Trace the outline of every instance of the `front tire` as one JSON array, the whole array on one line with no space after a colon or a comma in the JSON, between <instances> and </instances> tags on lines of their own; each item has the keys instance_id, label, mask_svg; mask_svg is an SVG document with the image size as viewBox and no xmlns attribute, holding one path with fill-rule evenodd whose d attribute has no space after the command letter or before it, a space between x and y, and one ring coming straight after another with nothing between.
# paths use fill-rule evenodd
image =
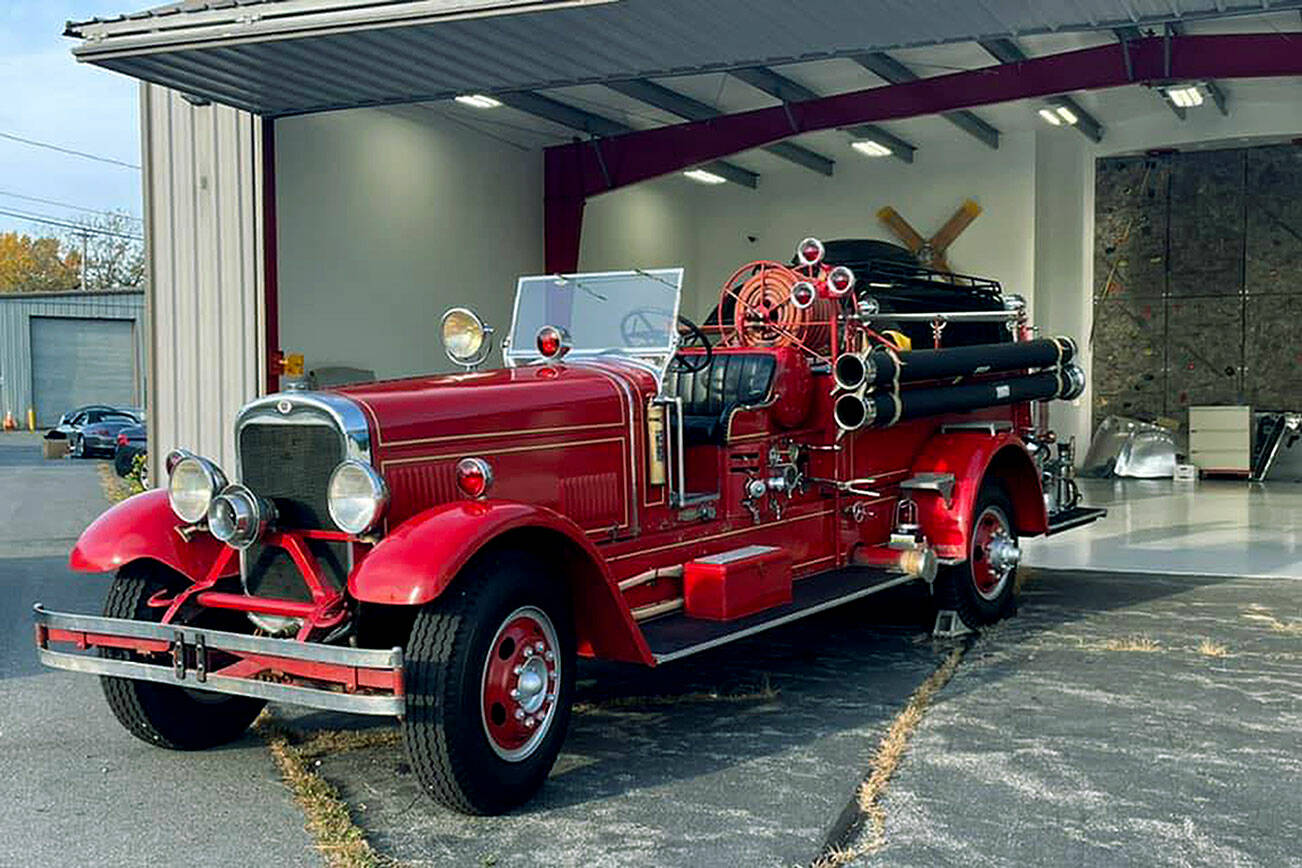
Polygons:
<instances>
[{"instance_id":1,"label":"front tire","mask_svg":"<svg viewBox=\"0 0 1302 868\"><path fill-rule=\"evenodd\" d=\"M560 582L540 573L536 561L517 551L498 551L475 560L440 598L424 606L415 619L406 651L407 711L402 727L409 760L425 790L440 804L468 814L500 814L530 799L541 786L556 759L567 730L574 687L575 647L569 602Z\"/></svg>"},{"instance_id":2,"label":"front tire","mask_svg":"<svg viewBox=\"0 0 1302 868\"><path fill-rule=\"evenodd\" d=\"M152 682L101 676L101 685L111 710L122 725L134 736L152 745L175 750L203 750L233 741L243 734L265 705L265 701L239 696L231 696ZM148 599L159 590L174 590L184 579L166 567L149 562L136 562L123 567L112 581L104 607L105 617L158 622L165 609L147 606ZM101 649L101 656L113 659L140 659L136 653L120 649ZM236 624L214 623L201 625L229 629ZM212 617L221 619L230 613L213 612Z\"/></svg>"},{"instance_id":3,"label":"front tire","mask_svg":"<svg viewBox=\"0 0 1302 868\"><path fill-rule=\"evenodd\" d=\"M965 623L974 627L994 623L1012 612L1016 585L1015 575L1020 555L1017 540L1012 503L1004 489L997 484L987 483L982 486L975 503L967 560L961 564L942 568L935 583L938 607L956 611Z\"/></svg>"}]
</instances>

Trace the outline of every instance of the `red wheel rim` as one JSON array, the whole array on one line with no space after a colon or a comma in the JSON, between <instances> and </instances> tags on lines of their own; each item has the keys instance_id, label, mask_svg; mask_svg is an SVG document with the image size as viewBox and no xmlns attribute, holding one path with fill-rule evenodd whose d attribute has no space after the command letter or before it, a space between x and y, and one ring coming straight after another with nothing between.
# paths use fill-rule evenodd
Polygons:
<instances>
[{"instance_id":1,"label":"red wheel rim","mask_svg":"<svg viewBox=\"0 0 1302 868\"><path fill-rule=\"evenodd\" d=\"M484 730L490 746L499 757L512 762L519 762L531 756L543 742L554 720L561 675L561 651L554 626L545 612L535 607L521 607L505 618L489 646L483 672L481 696L481 714Z\"/></svg>"},{"instance_id":2,"label":"red wheel rim","mask_svg":"<svg viewBox=\"0 0 1302 868\"><path fill-rule=\"evenodd\" d=\"M977 519L972 532L970 560L972 576L977 593L986 600L993 600L1001 594L1015 570L1020 554L1008 519L1003 510L995 506L987 506Z\"/></svg>"}]
</instances>

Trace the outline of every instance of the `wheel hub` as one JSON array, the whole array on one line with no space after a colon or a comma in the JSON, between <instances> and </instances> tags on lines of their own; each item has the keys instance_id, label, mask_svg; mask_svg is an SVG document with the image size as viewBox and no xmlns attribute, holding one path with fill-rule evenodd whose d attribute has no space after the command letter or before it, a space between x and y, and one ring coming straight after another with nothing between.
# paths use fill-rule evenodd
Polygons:
<instances>
[{"instance_id":1,"label":"wheel hub","mask_svg":"<svg viewBox=\"0 0 1302 868\"><path fill-rule=\"evenodd\" d=\"M1021 555L1020 549L1012 532L1010 523L1001 509L990 505L979 517L973 530L972 540L971 571L976 590L984 599L992 600L999 596L1018 565Z\"/></svg>"},{"instance_id":2,"label":"wheel hub","mask_svg":"<svg viewBox=\"0 0 1302 868\"><path fill-rule=\"evenodd\" d=\"M502 759L517 762L529 757L542 742L554 719L561 674L558 639L554 626L546 613L536 607L522 607L506 617L489 647L484 669L481 709L484 728L490 746Z\"/></svg>"}]
</instances>

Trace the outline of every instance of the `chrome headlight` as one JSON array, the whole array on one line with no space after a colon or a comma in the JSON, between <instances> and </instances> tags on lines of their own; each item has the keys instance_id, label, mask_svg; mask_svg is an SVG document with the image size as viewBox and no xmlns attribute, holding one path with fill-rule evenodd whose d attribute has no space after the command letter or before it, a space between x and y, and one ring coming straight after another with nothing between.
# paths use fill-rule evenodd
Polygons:
<instances>
[{"instance_id":1,"label":"chrome headlight","mask_svg":"<svg viewBox=\"0 0 1302 868\"><path fill-rule=\"evenodd\" d=\"M242 484L228 485L211 503L208 510L208 528L213 537L237 549L247 548L260 538L275 518L275 508L269 501L256 495Z\"/></svg>"},{"instance_id":2,"label":"chrome headlight","mask_svg":"<svg viewBox=\"0 0 1302 868\"><path fill-rule=\"evenodd\" d=\"M337 466L331 476L328 487L328 508L331 518L340 530L355 535L363 534L375 528L383 517L389 501L389 490L383 478L370 465L351 458Z\"/></svg>"},{"instance_id":3,"label":"chrome headlight","mask_svg":"<svg viewBox=\"0 0 1302 868\"><path fill-rule=\"evenodd\" d=\"M176 516L188 524L194 524L204 519L212 501L227 485L226 477L214 463L203 458L185 453L171 465L169 485L169 502Z\"/></svg>"},{"instance_id":4,"label":"chrome headlight","mask_svg":"<svg viewBox=\"0 0 1302 868\"><path fill-rule=\"evenodd\" d=\"M442 335L445 351L454 363L468 367L474 367L482 363L487 356L491 346L489 338L493 330L486 326L478 316L466 308L452 308L444 314L441 325Z\"/></svg>"}]
</instances>

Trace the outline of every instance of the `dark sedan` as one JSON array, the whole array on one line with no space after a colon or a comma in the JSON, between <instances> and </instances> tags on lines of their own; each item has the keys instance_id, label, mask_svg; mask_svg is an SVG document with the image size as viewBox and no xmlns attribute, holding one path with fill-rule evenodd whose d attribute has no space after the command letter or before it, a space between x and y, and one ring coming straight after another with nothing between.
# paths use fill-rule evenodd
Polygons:
<instances>
[{"instance_id":1,"label":"dark sedan","mask_svg":"<svg viewBox=\"0 0 1302 868\"><path fill-rule=\"evenodd\" d=\"M117 434L125 428L140 425L140 419L131 413L120 410L93 410L87 412L79 423L79 417L75 417L71 423L72 429L68 436L70 443L70 452L73 457L94 457L98 456L113 457L117 449Z\"/></svg>"},{"instance_id":2,"label":"dark sedan","mask_svg":"<svg viewBox=\"0 0 1302 868\"><path fill-rule=\"evenodd\" d=\"M128 427L121 430L117 435L116 441L117 447L114 459L115 472L121 477L126 477L132 470L136 457L147 452L147 439L146 426L142 424Z\"/></svg>"}]
</instances>

